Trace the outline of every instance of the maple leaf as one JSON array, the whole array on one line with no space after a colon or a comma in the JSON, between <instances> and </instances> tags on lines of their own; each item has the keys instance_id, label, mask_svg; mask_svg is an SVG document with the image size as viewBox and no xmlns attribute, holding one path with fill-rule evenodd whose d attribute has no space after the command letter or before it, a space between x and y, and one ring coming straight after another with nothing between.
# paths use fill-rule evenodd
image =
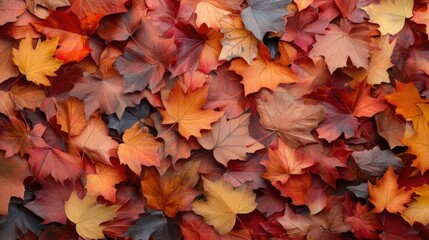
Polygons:
<instances>
[{"instance_id":1,"label":"maple leaf","mask_svg":"<svg viewBox=\"0 0 429 240\"><path fill-rule=\"evenodd\" d=\"M316 128L320 121L322 121L324 117L323 109L317 105L305 105L301 99L295 99L290 95L286 93L282 93L274 92L272 101L267 103L259 100L257 109L260 115L260 121L263 127L273 131L277 131L282 139L293 147L310 143L315 141L310 131Z\"/></svg>"},{"instance_id":2,"label":"maple leaf","mask_svg":"<svg viewBox=\"0 0 429 240\"><path fill-rule=\"evenodd\" d=\"M257 92L264 87L274 91L277 86L282 83L291 83L295 82L295 75L293 71L286 66L286 65L290 63L281 58L272 61L269 53L267 48L263 46L260 46L257 58L255 59L249 64L243 59L237 59L232 61L231 65L229 69L234 71L243 77L243 80L241 82L244 86L245 95L252 93ZM285 51L281 51L282 56L286 56L289 54Z\"/></svg>"},{"instance_id":3,"label":"maple leaf","mask_svg":"<svg viewBox=\"0 0 429 240\"><path fill-rule=\"evenodd\" d=\"M1 83L11 77L15 77L19 75L19 71L17 67L14 64L12 60L12 53L13 47L16 43L16 41L15 40L2 37L0 40L0 83ZM0 13L2 16L3 14Z\"/></svg>"},{"instance_id":4,"label":"maple leaf","mask_svg":"<svg viewBox=\"0 0 429 240\"><path fill-rule=\"evenodd\" d=\"M388 150L381 150L378 145L370 150L358 151L353 152L352 156L355 160L356 163L361 171L367 176L380 176L386 171L389 166L393 167L394 170L399 171L404 165L400 158L394 155L392 151Z\"/></svg>"},{"instance_id":5,"label":"maple leaf","mask_svg":"<svg viewBox=\"0 0 429 240\"><path fill-rule=\"evenodd\" d=\"M50 175L57 181L64 182L68 179L73 181L77 179L81 174L83 170L83 164L82 159L76 156L64 152L56 148L46 147L44 148L31 148L29 151L30 158L29 156L28 162L34 175L37 180L42 180L46 178Z\"/></svg>"},{"instance_id":6,"label":"maple leaf","mask_svg":"<svg viewBox=\"0 0 429 240\"><path fill-rule=\"evenodd\" d=\"M11 98L15 104L18 109L22 110L25 108L35 110L36 108L41 106L46 97L44 90L38 87L32 83L30 82L23 82L25 83L20 83L16 84L10 89L9 94Z\"/></svg>"},{"instance_id":7,"label":"maple leaf","mask_svg":"<svg viewBox=\"0 0 429 240\"><path fill-rule=\"evenodd\" d=\"M385 216L384 226L384 230L379 236L381 240L399 239L402 240L419 240L423 239L419 236L419 231L415 229L414 229L405 221L404 221L402 217L396 214L391 214L387 213Z\"/></svg>"},{"instance_id":8,"label":"maple leaf","mask_svg":"<svg viewBox=\"0 0 429 240\"><path fill-rule=\"evenodd\" d=\"M76 224L76 230L79 235L84 238L91 239L95 239L104 238L103 230L105 227L99 225L102 223L112 219L116 216L116 211L121 207L117 205L106 206L97 203L96 196L89 195L85 195L83 199L80 199L75 191L73 191L70 196L70 197L65 203L65 211L67 218L75 224Z\"/></svg>"},{"instance_id":9,"label":"maple leaf","mask_svg":"<svg viewBox=\"0 0 429 240\"><path fill-rule=\"evenodd\" d=\"M421 98L419 93L417 89L413 83L406 84L396 81L396 88L397 92L389 94L385 96L386 100L391 104L397 107L395 111L398 114L402 115L406 119L410 119L418 116L422 114L422 113L417 104L425 103L429 102L429 100Z\"/></svg>"},{"instance_id":10,"label":"maple leaf","mask_svg":"<svg viewBox=\"0 0 429 240\"><path fill-rule=\"evenodd\" d=\"M201 110L202 106L205 104L208 91L208 86L206 85L198 89L193 92L189 92L185 94L179 84L176 84L170 93L167 100L162 100L166 110L158 109L163 118L162 124L169 124L178 123L178 132L188 140L189 140L190 136L201 137L200 131L203 129L211 129L210 124L218 120L223 114L223 112L219 112L209 109Z\"/></svg>"},{"instance_id":11,"label":"maple leaf","mask_svg":"<svg viewBox=\"0 0 429 240\"><path fill-rule=\"evenodd\" d=\"M179 23L175 25L174 35L174 39L177 49L177 60L175 65L173 66L172 73L175 76L182 74L190 70L199 70L207 75L212 70L216 69L220 64L218 60L222 47L221 42L222 34L211 28L207 28L207 26L202 27L197 30L190 24Z\"/></svg>"},{"instance_id":12,"label":"maple leaf","mask_svg":"<svg viewBox=\"0 0 429 240\"><path fill-rule=\"evenodd\" d=\"M133 239L147 240L152 239L156 240L167 239L180 239L181 235L180 230L176 223L170 218L166 218L164 214L160 211L156 211L148 214L143 215L135 224L131 226L125 234L125 236L130 237Z\"/></svg>"},{"instance_id":13,"label":"maple leaf","mask_svg":"<svg viewBox=\"0 0 429 240\"><path fill-rule=\"evenodd\" d=\"M90 116L90 118L87 125L79 135L70 138L70 143L76 150L81 152L88 156L92 161L98 161L107 165L112 165L109 159L109 157L115 156L118 145L119 144L107 135L108 130L100 115Z\"/></svg>"},{"instance_id":14,"label":"maple leaf","mask_svg":"<svg viewBox=\"0 0 429 240\"><path fill-rule=\"evenodd\" d=\"M114 41L122 41L126 40L133 35L140 26L144 16L147 9L144 0L134 0L131 7L127 12L120 14L116 14L102 19L98 28L97 29L97 34L101 37L109 42Z\"/></svg>"},{"instance_id":15,"label":"maple leaf","mask_svg":"<svg viewBox=\"0 0 429 240\"><path fill-rule=\"evenodd\" d=\"M375 114L384 110L387 107L377 99L371 97L370 92L371 88L363 82L353 90L341 88L342 89L332 88L330 89L324 102L322 102L326 115L325 119L319 126L316 131L318 132L320 138L326 139L329 142L331 142L339 137L343 132L346 139L350 138L354 136L360 124L357 118L360 117L371 117Z\"/></svg>"},{"instance_id":16,"label":"maple leaf","mask_svg":"<svg viewBox=\"0 0 429 240\"><path fill-rule=\"evenodd\" d=\"M219 60L230 60L235 57L242 57L250 65L252 61L257 55L258 50L257 47L257 39L246 29L244 27L240 17L233 14L232 16L224 18L220 21L221 32L225 35L221 42L222 44L222 50L219 56Z\"/></svg>"},{"instance_id":17,"label":"maple leaf","mask_svg":"<svg viewBox=\"0 0 429 240\"><path fill-rule=\"evenodd\" d=\"M143 20L138 31L135 34L134 41L129 41L125 49L123 56L119 56L113 65L126 80L124 91L127 92L141 91L148 86L152 93L158 92L165 84L163 78L165 72L175 60L176 49L173 38L165 38L158 36L156 29L149 20Z\"/></svg>"},{"instance_id":18,"label":"maple leaf","mask_svg":"<svg viewBox=\"0 0 429 240\"><path fill-rule=\"evenodd\" d=\"M357 238L362 239L372 239L377 238L378 234L377 235L377 230L382 230L383 228L380 223L376 214L370 212L369 206L357 202L354 206L350 198L346 197L345 211L346 215L344 221L349 224L353 232Z\"/></svg>"},{"instance_id":19,"label":"maple leaf","mask_svg":"<svg viewBox=\"0 0 429 240\"><path fill-rule=\"evenodd\" d=\"M425 185L419 187L413 188L413 192L419 196L415 196L413 202L409 203L407 209L402 213L402 217L409 223L413 226L414 222L419 222L423 224L423 225L427 225L429 222L428 212L427 207L429 200L429 185L425 184Z\"/></svg>"},{"instance_id":20,"label":"maple leaf","mask_svg":"<svg viewBox=\"0 0 429 240\"><path fill-rule=\"evenodd\" d=\"M53 56L56 50L59 39L59 36L51 40L46 40L43 42L38 40L35 50L33 48L31 35L27 33L25 39L21 40L18 49L13 48L12 52L13 56L12 61L18 66L19 70L22 74L26 75L27 80L34 82L36 84L41 84L45 86L50 86L51 84L46 76L56 76L55 71L62 65L62 61L55 58Z\"/></svg>"},{"instance_id":21,"label":"maple leaf","mask_svg":"<svg viewBox=\"0 0 429 240\"><path fill-rule=\"evenodd\" d=\"M65 201L69 199L73 189L73 185L69 180L64 183L60 183L51 180L47 180L42 182L43 189L35 192L36 199L24 205L27 208L45 220L42 222L45 224L53 222L56 222L64 224L66 223L67 219L64 208Z\"/></svg>"},{"instance_id":22,"label":"maple leaf","mask_svg":"<svg viewBox=\"0 0 429 240\"><path fill-rule=\"evenodd\" d=\"M33 147L43 147L47 146L46 142L41 138L46 128L46 127L41 124L37 124L31 129L27 126L20 120L10 115L10 122L2 121L3 125L0 131L0 149L6 150L5 157L10 157L18 153L22 156L26 153Z\"/></svg>"},{"instance_id":23,"label":"maple leaf","mask_svg":"<svg viewBox=\"0 0 429 240\"><path fill-rule=\"evenodd\" d=\"M155 121L155 126L158 132L158 136L164 140L164 157L171 156L173 164L178 161L176 160L189 158L191 155L191 150L198 149L201 147L196 140L191 138L188 140L182 137L178 132L174 131L170 131L168 127L162 124L162 118L159 113L155 113L150 116Z\"/></svg>"},{"instance_id":24,"label":"maple leaf","mask_svg":"<svg viewBox=\"0 0 429 240\"><path fill-rule=\"evenodd\" d=\"M68 0L25 0L27 7L28 11L30 12L39 18L44 19L49 16L50 11L48 10L55 10L60 7L70 6L70 4Z\"/></svg>"},{"instance_id":25,"label":"maple leaf","mask_svg":"<svg viewBox=\"0 0 429 240\"><path fill-rule=\"evenodd\" d=\"M87 176L86 188L88 189L87 194L97 196L101 195L107 200L114 203L116 202L116 190L115 185L125 180L126 180L125 169L121 167L115 166L114 167L99 163L95 163L94 173L89 173Z\"/></svg>"},{"instance_id":26,"label":"maple leaf","mask_svg":"<svg viewBox=\"0 0 429 240\"><path fill-rule=\"evenodd\" d=\"M287 14L286 7L291 1L289 0L247 0L248 5L249 6L242 10L241 15L243 22L247 29L253 33L257 39L262 40L265 34L270 31L275 32L282 31L284 28L284 23L283 16Z\"/></svg>"},{"instance_id":27,"label":"maple leaf","mask_svg":"<svg viewBox=\"0 0 429 240\"><path fill-rule=\"evenodd\" d=\"M243 214L252 212L256 207L257 203L255 201L256 196L252 191L247 184L244 184L240 187L235 189L230 185L221 180L213 182L203 177L204 196L206 197L206 201L194 201L192 204L192 210L197 214L203 216L206 223L213 226L219 234L225 234L231 231L235 225L237 214Z\"/></svg>"},{"instance_id":28,"label":"maple leaf","mask_svg":"<svg viewBox=\"0 0 429 240\"><path fill-rule=\"evenodd\" d=\"M46 36L50 38L60 37L58 44L60 47L56 50L55 55L56 58L63 61L64 64L72 61L80 61L90 53L91 49L89 48L88 37L84 35L81 29L79 20L73 12L69 12L53 11L44 21L37 23L32 24L36 30L42 33Z\"/></svg>"},{"instance_id":29,"label":"maple leaf","mask_svg":"<svg viewBox=\"0 0 429 240\"><path fill-rule=\"evenodd\" d=\"M128 10L124 6L124 1L120 0L106 0L102 1L94 0L73 0L70 9L74 13L75 13L80 20L82 28L88 33L92 33L98 26L100 19L107 15L118 13L126 12Z\"/></svg>"},{"instance_id":30,"label":"maple leaf","mask_svg":"<svg viewBox=\"0 0 429 240\"><path fill-rule=\"evenodd\" d=\"M391 57L393 53L394 48L396 44L396 38L389 44L389 37L386 35L382 36L378 44L380 49L374 51L371 55L368 69L367 78L367 83L373 85L375 84L388 83L390 82L389 76L387 70L395 65L391 63Z\"/></svg>"},{"instance_id":31,"label":"maple leaf","mask_svg":"<svg viewBox=\"0 0 429 240\"><path fill-rule=\"evenodd\" d=\"M369 22L379 24L379 30L382 35L389 34L394 35L398 33L403 27L406 19L413 16L413 2L405 0L381 0L380 3L372 3L366 7L362 7L367 13L370 17Z\"/></svg>"},{"instance_id":32,"label":"maple leaf","mask_svg":"<svg viewBox=\"0 0 429 240\"><path fill-rule=\"evenodd\" d=\"M226 64L222 64L215 72L215 74L211 74L209 80L209 88L208 92L207 101L204 108L210 108L212 109L219 108L220 110L225 112L225 115L228 119L235 118L242 114L247 108L242 86L240 83L240 76L233 71L228 71L228 67Z\"/></svg>"},{"instance_id":33,"label":"maple leaf","mask_svg":"<svg viewBox=\"0 0 429 240\"><path fill-rule=\"evenodd\" d=\"M102 78L99 73L92 75L84 71L83 81L77 82L69 94L83 100L85 104L85 115L87 119L95 111L99 109L105 113L108 114L116 113L119 118L122 117L126 107L135 106L140 102L142 97L137 93L123 94L124 90L124 81L119 75L114 75L105 79Z\"/></svg>"},{"instance_id":34,"label":"maple leaf","mask_svg":"<svg viewBox=\"0 0 429 240\"><path fill-rule=\"evenodd\" d=\"M149 116L150 111L149 104L145 101L141 101L139 105L133 108L127 107L124 112L121 118L120 119L115 115L117 114L112 114L108 116L108 126L109 128L117 130L120 134L124 133L127 129L133 126L136 122L140 122L145 118Z\"/></svg>"},{"instance_id":35,"label":"maple leaf","mask_svg":"<svg viewBox=\"0 0 429 240\"><path fill-rule=\"evenodd\" d=\"M147 206L153 209L162 210L169 217L174 218L179 211L183 211L190 210L190 205L194 199L199 193L194 188L198 181L199 177L198 172L199 162L193 161L189 161L177 171L170 167L165 174L161 177L158 171L153 167L145 169L145 175L141 182L142 186L142 192L147 201Z\"/></svg>"},{"instance_id":36,"label":"maple leaf","mask_svg":"<svg viewBox=\"0 0 429 240\"><path fill-rule=\"evenodd\" d=\"M291 175L299 175L305 173L305 169L309 168L316 163L310 159L298 159L296 155L296 150L287 145L281 138L279 138L277 148L271 146L268 150L268 160L262 162L261 164L265 166L267 171L261 176L273 182L279 181L280 183L285 184L289 179Z\"/></svg>"},{"instance_id":37,"label":"maple leaf","mask_svg":"<svg viewBox=\"0 0 429 240\"><path fill-rule=\"evenodd\" d=\"M61 130L68 133L70 137L71 136L75 136L80 134L86 126L87 123L85 117L84 106L83 102L74 97L56 101L55 103L56 107L56 111L57 115L56 114L57 123L61 126Z\"/></svg>"},{"instance_id":38,"label":"maple leaf","mask_svg":"<svg viewBox=\"0 0 429 240\"><path fill-rule=\"evenodd\" d=\"M212 130L209 132L203 132L201 137L197 138L198 142L206 149L211 150L213 149L213 153L216 160L226 166L229 160L237 159L242 160L246 159L246 153L252 153L260 149L264 148L264 146L258 142L249 135L249 120L250 114L244 114L239 117L228 121L225 116L224 116L212 126Z\"/></svg>"},{"instance_id":39,"label":"maple leaf","mask_svg":"<svg viewBox=\"0 0 429 240\"><path fill-rule=\"evenodd\" d=\"M420 108L424 115L420 118L414 119L413 123L415 131L414 135L408 138L400 139L404 144L409 147L408 151L412 154L418 156L411 165L416 167L423 173L429 170L429 164L427 158L429 153L428 149L429 141L428 143L429 131L429 106L426 104L417 104Z\"/></svg>"},{"instance_id":40,"label":"maple leaf","mask_svg":"<svg viewBox=\"0 0 429 240\"><path fill-rule=\"evenodd\" d=\"M16 197L23 198L25 189L23 183L25 178L32 175L28 164L24 159L16 155L9 158L7 158L3 152L0 152L0 186L3 190L0 196L0 215L8 215L8 207L10 199L14 196Z\"/></svg>"},{"instance_id":41,"label":"maple leaf","mask_svg":"<svg viewBox=\"0 0 429 240\"><path fill-rule=\"evenodd\" d=\"M296 152L296 158L301 160L299 161L309 162L313 161L317 163L311 168L311 172L320 176L322 180L334 187L336 186L336 182L340 177L339 171L338 167L345 168L347 167L347 160L351 153L351 151L346 150L344 142L334 143L333 146L319 143L315 144L309 144L305 146L298 148Z\"/></svg>"},{"instance_id":42,"label":"maple leaf","mask_svg":"<svg viewBox=\"0 0 429 240\"><path fill-rule=\"evenodd\" d=\"M370 47L368 34L369 30L365 25L357 25L344 21L340 21L340 27L331 23L324 35L316 35L316 41L309 55L311 57L320 56L324 57L330 71L332 74L337 68L341 68L347 65L347 61L349 58L355 67L362 67L368 70L370 53L371 48Z\"/></svg>"},{"instance_id":43,"label":"maple leaf","mask_svg":"<svg viewBox=\"0 0 429 240\"><path fill-rule=\"evenodd\" d=\"M209 2L207 1L202 1L198 3L194 12L195 12L197 16L196 19L196 23L199 28L202 24L206 24L209 27L216 29L219 29L219 25L220 25L219 21L224 17L230 14L232 12L230 11L222 9L224 8L219 8L217 5L223 6L220 4L213 5L212 3L216 3L216 1ZM224 1L224 3L228 3L228 1Z\"/></svg>"},{"instance_id":44,"label":"maple leaf","mask_svg":"<svg viewBox=\"0 0 429 240\"><path fill-rule=\"evenodd\" d=\"M281 39L286 41L293 42L298 46L305 51L315 42L314 38L315 34L323 34L325 30L329 23L329 19L322 17L324 16L319 16L318 11L316 8L309 7L301 11L298 12L297 11L293 17L289 17L286 24L285 31Z\"/></svg>"},{"instance_id":45,"label":"maple leaf","mask_svg":"<svg viewBox=\"0 0 429 240\"><path fill-rule=\"evenodd\" d=\"M405 209L404 204L410 203L411 199L412 191L407 191L399 187L397 183L397 176L392 169L391 165L381 179L377 179L375 185L369 184L368 185L370 197L369 200L375 207L372 211L375 213L380 213L385 209L389 212L394 213L398 212L402 214Z\"/></svg>"},{"instance_id":46,"label":"maple leaf","mask_svg":"<svg viewBox=\"0 0 429 240\"><path fill-rule=\"evenodd\" d=\"M305 236L309 231L311 227L312 221L306 216L298 214L295 214L292 210L287 204L284 212L284 216L277 218L277 220L283 227L287 232L288 236L295 237L301 236Z\"/></svg>"},{"instance_id":47,"label":"maple leaf","mask_svg":"<svg viewBox=\"0 0 429 240\"><path fill-rule=\"evenodd\" d=\"M137 122L130 128L125 131L123 138L124 143L119 144L118 150L118 154L119 160L123 163L128 165L132 171L139 175L141 171L141 165L148 166L159 166L160 164L159 148L160 148L162 144L156 141L152 135L142 128L138 127L140 123Z\"/></svg>"},{"instance_id":48,"label":"maple leaf","mask_svg":"<svg viewBox=\"0 0 429 240\"><path fill-rule=\"evenodd\" d=\"M3 91L0 90L0 113L2 113L7 116L10 115L14 115L15 104L14 103L9 94L9 92Z\"/></svg>"}]
</instances>

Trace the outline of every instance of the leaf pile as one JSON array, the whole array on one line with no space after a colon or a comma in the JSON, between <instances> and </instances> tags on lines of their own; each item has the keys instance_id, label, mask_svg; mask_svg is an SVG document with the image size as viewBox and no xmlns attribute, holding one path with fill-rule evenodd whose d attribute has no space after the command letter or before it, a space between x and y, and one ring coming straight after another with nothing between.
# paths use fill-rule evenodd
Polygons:
<instances>
[{"instance_id":1,"label":"leaf pile","mask_svg":"<svg viewBox=\"0 0 429 240\"><path fill-rule=\"evenodd\" d=\"M424 0L87 0L0 0L0 189L0 239L314 239L429 239L429 39L429 2Z\"/></svg>"}]
</instances>

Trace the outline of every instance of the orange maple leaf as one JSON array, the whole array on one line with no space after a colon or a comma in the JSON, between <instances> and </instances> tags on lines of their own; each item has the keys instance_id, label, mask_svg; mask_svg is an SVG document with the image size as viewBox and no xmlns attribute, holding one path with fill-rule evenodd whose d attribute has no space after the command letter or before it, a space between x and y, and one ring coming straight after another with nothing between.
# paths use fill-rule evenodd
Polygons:
<instances>
[{"instance_id":1,"label":"orange maple leaf","mask_svg":"<svg viewBox=\"0 0 429 240\"><path fill-rule=\"evenodd\" d=\"M398 176L394 172L393 168L390 166L386 172L381 179L377 179L375 186L370 183L368 185L370 197L369 200L375 207L373 210L374 213L381 213L385 208L388 212L395 213L397 212L402 214L405 209L404 205L411 201L411 196L413 192L409 190L407 191L403 188L400 189L397 182Z\"/></svg>"},{"instance_id":2,"label":"orange maple leaf","mask_svg":"<svg viewBox=\"0 0 429 240\"><path fill-rule=\"evenodd\" d=\"M112 202L116 202L116 190L115 185L127 179L125 173L125 169L120 167L114 167L99 163L95 163L95 172L87 175L87 183L86 187L88 191L87 195L88 194L97 196L99 195L103 196L107 200Z\"/></svg>"},{"instance_id":3,"label":"orange maple leaf","mask_svg":"<svg viewBox=\"0 0 429 240\"><path fill-rule=\"evenodd\" d=\"M141 182L142 186L142 192L146 199L148 207L158 210L163 210L166 215L174 218L178 211L190 210L191 203L199 193L194 188L198 181L199 177L198 172L199 162L189 161L177 171L172 168L168 169L166 173L161 177L158 171L153 167L145 169L145 176Z\"/></svg>"},{"instance_id":4,"label":"orange maple leaf","mask_svg":"<svg viewBox=\"0 0 429 240\"><path fill-rule=\"evenodd\" d=\"M121 143L118 148L118 152L119 160L123 163L128 165L132 171L139 175L141 171L141 165L150 166L160 166L160 156L158 151L162 144L156 141L153 136L145 131L139 127L139 121L130 128L125 131L123 138L124 143Z\"/></svg>"},{"instance_id":5,"label":"orange maple leaf","mask_svg":"<svg viewBox=\"0 0 429 240\"><path fill-rule=\"evenodd\" d=\"M417 104L421 103L425 103L429 102L429 99L422 99L417 89L413 83L406 84L396 81L396 88L397 92L385 96L385 97L389 103L397 107L396 109L396 113L402 115L404 118L409 119L416 117L422 114L422 112L417 105Z\"/></svg>"},{"instance_id":6,"label":"orange maple leaf","mask_svg":"<svg viewBox=\"0 0 429 240\"><path fill-rule=\"evenodd\" d=\"M179 84L176 84L170 93L167 100L163 99L163 103L166 110L158 109L163 118L162 124L169 124L178 123L178 130L180 134L189 140L190 136L202 137L200 131L203 129L211 129L211 124L221 118L224 112L219 112L209 109L202 110L202 106L205 104L208 93L208 84L192 92L188 92L185 94Z\"/></svg>"},{"instance_id":7,"label":"orange maple leaf","mask_svg":"<svg viewBox=\"0 0 429 240\"><path fill-rule=\"evenodd\" d=\"M5 122L7 121L0 122L3 125L0 131L0 149L6 150L5 157L10 157L18 153L22 156L27 153L30 148L35 147L47 147L47 143L41 138L46 128L46 127L41 124L37 124L31 129L20 120L16 117L10 116L10 122Z\"/></svg>"},{"instance_id":8,"label":"orange maple leaf","mask_svg":"<svg viewBox=\"0 0 429 240\"><path fill-rule=\"evenodd\" d=\"M278 144L277 148L268 148L268 159L260 164L264 165L268 170L261 176L273 182L280 181L283 185L288 181L291 175L299 175L305 173L304 169L308 168L314 165L316 163L308 158L304 159L305 158L298 159L295 153L295 149L294 149L289 146L280 138L278 138Z\"/></svg>"},{"instance_id":9,"label":"orange maple leaf","mask_svg":"<svg viewBox=\"0 0 429 240\"><path fill-rule=\"evenodd\" d=\"M237 59L232 62L229 69L233 70L244 78L241 82L244 86L245 95L259 91L263 87L273 90L281 83L291 83L295 82L295 73L286 66L291 62L285 60L285 56L289 56L289 51L292 52L294 51L293 47L285 47L287 48L280 47L279 50L282 55L281 57L271 61L270 55L267 48L259 46L259 51L257 57L249 64L243 59Z\"/></svg>"}]
</instances>

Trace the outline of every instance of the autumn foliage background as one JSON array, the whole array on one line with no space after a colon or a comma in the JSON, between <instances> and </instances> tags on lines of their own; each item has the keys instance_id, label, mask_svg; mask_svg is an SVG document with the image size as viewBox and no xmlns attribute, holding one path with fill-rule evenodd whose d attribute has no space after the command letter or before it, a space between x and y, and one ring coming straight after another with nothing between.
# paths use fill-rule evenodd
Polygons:
<instances>
[{"instance_id":1,"label":"autumn foliage background","mask_svg":"<svg viewBox=\"0 0 429 240\"><path fill-rule=\"evenodd\" d=\"M429 93L429 0L417 0L173 0L0 0L0 239L202 239L429 239L429 101L425 98Z\"/></svg>"}]
</instances>

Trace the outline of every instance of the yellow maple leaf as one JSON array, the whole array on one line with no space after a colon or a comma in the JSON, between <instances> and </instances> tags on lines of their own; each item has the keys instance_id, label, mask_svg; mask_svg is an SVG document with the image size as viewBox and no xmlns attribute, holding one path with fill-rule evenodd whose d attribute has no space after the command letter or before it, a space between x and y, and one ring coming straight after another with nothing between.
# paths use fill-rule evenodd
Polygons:
<instances>
[{"instance_id":1,"label":"yellow maple leaf","mask_svg":"<svg viewBox=\"0 0 429 240\"><path fill-rule=\"evenodd\" d=\"M429 160L428 162L429 156L429 104L417 104L423 114L423 115L413 118L413 124L415 133L412 137L408 138L401 139L402 142L409 147L408 152L412 154L417 156L415 160L413 161L412 166L416 167L423 173L429 170Z\"/></svg>"},{"instance_id":2,"label":"yellow maple leaf","mask_svg":"<svg viewBox=\"0 0 429 240\"><path fill-rule=\"evenodd\" d=\"M179 84L176 84L170 93L167 100L162 100L166 110L158 109L163 118L162 124L169 124L178 123L178 130L180 134L189 140L190 136L201 137L200 129L211 129L211 124L222 117L223 113L209 109L202 110L202 107L206 101L208 93L208 84L194 91L189 91L185 94Z\"/></svg>"},{"instance_id":3,"label":"yellow maple leaf","mask_svg":"<svg viewBox=\"0 0 429 240\"><path fill-rule=\"evenodd\" d=\"M49 40L45 40L44 42L38 41L35 49L33 49L32 40L31 36L27 33L26 38L20 41L19 48L12 50L13 57L12 59L15 65L18 66L19 70L22 74L26 75L27 80L34 82L36 84L41 84L45 86L49 86L51 85L47 77L48 76L56 76L55 71L59 69L63 62L60 60L55 58L54 55L59 41L59 37Z\"/></svg>"},{"instance_id":4,"label":"yellow maple leaf","mask_svg":"<svg viewBox=\"0 0 429 240\"><path fill-rule=\"evenodd\" d=\"M389 34L393 35L399 32L403 27L405 23L405 19L413 16L413 1L407 0L381 0L378 4L374 3L362 8L366 11L370 18L369 22L378 24L380 25L379 30L382 35Z\"/></svg>"},{"instance_id":5,"label":"yellow maple leaf","mask_svg":"<svg viewBox=\"0 0 429 240\"><path fill-rule=\"evenodd\" d=\"M237 15L235 15L222 19L220 22L221 32L225 35L221 42L222 44L222 50L219 56L219 60L230 60L235 57L242 57L249 65L257 55L258 51L257 46L257 40L252 33L245 28L242 22L241 17Z\"/></svg>"},{"instance_id":6,"label":"yellow maple leaf","mask_svg":"<svg viewBox=\"0 0 429 240\"><path fill-rule=\"evenodd\" d=\"M402 217L412 226L415 222L419 222L425 225L429 224L429 185L425 184L425 185L415 188L413 188L414 193L420 196L414 197L414 201L412 201L409 205L408 203L408 208L403 212Z\"/></svg>"},{"instance_id":7,"label":"yellow maple leaf","mask_svg":"<svg viewBox=\"0 0 429 240\"><path fill-rule=\"evenodd\" d=\"M162 144L156 141L153 136L145 131L139 127L139 121L130 128L125 131L123 138L124 143L121 143L118 148L118 152L119 160L123 163L128 165L130 169L138 175L140 175L141 169L141 165L150 166L160 166L160 155L158 151Z\"/></svg>"},{"instance_id":8,"label":"yellow maple leaf","mask_svg":"<svg viewBox=\"0 0 429 240\"><path fill-rule=\"evenodd\" d=\"M237 214L244 214L252 212L256 207L257 205L255 201L256 195L249 186L247 183L235 189L230 185L226 183L221 179L214 182L203 178L204 195L208 201L195 201L192 205L193 211L199 215L203 216L206 223L213 226L219 234L225 234L231 231L235 224Z\"/></svg>"},{"instance_id":9,"label":"yellow maple leaf","mask_svg":"<svg viewBox=\"0 0 429 240\"><path fill-rule=\"evenodd\" d=\"M376 50L370 54L371 56L369 64L367 79L367 83L373 85L375 84L388 83L390 82L389 76L387 72L388 69L394 65L391 62L391 58L396 42L395 38L390 44L388 35L381 37L381 38L378 44L380 50Z\"/></svg>"},{"instance_id":10,"label":"yellow maple leaf","mask_svg":"<svg viewBox=\"0 0 429 240\"><path fill-rule=\"evenodd\" d=\"M195 12L197 14L196 21L197 26L199 27L204 23L209 27L211 27L215 29L219 29L219 20L223 18L225 16L231 13L230 11L222 9L214 5L209 2L199 2L196 7Z\"/></svg>"},{"instance_id":11,"label":"yellow maple leaf","mask_svg":"<svg viewBox=\"0 0 429 240\"><path fill-rule=\"evenodd\" d=\"M86 239L97 239L104 238L103 230L106 226L100 226L101 223L108 221L116 217L116 211L121 207L117 205L108 206L97 204L96 197L97 196L87 195L82 199L78 197L75 191L73 191L68 201L65 202L65 211L67 218L75 224L77 233L82 237Z\"/></svg>"},{"instance_id":12,"label":"yellow maple leaf","mask_svg":"<svg viewBox=\"0 0 429 240\"><path fill-rule=\"evenodd\" d=\"M402 213L406 209L403 204L407 204L411 199L412 191L407 191L403 188L400 189L397 183L398 176L394 172L391 165L381 179L377 179L375 185L369 184L368 185L370 197L369 200L375 207L372 212L379 213L385 209L391 213Z\"/></svg>"}]
</instances>

